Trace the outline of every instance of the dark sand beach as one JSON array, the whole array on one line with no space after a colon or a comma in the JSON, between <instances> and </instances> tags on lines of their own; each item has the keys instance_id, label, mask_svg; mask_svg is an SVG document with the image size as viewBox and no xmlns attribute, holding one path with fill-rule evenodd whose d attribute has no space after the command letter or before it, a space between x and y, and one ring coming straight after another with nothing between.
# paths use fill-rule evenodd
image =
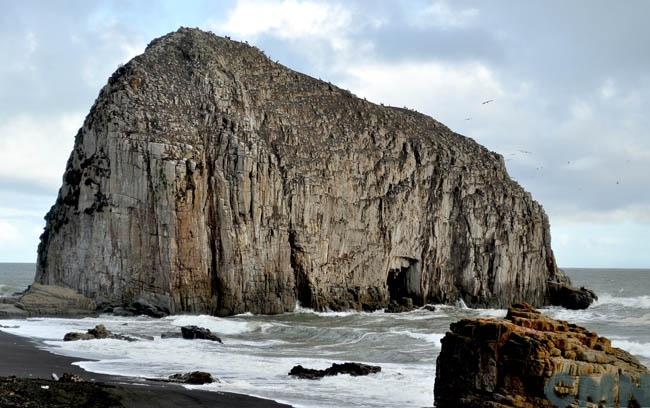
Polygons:
<instances>
[{"instance_id":1,"label":"dark sand beach","mask_svg":"<svg viewBox=\"0 0 650 408\"><path fill-rule=\"evenodd\" d=\"M60 376L65 372L76 374L87 380L96 382L99 390L120 403L115 406L132 407L171 407L289 407L272 401L238 394L189 390L177 385L155 383L144 380L140 382L132 378L115 376L110 376L87 372L71 363L81 360L53 354L38 348L36 344L18 336L0 332L0 377L15 376L19 378L38 379L36 387L41 399L47 397L47 392L55 392L58 384L54 382L43 382L39 380L50 380L53 372ZM41 385L49 386L51 390L42 390ZM74 384L69 384L68 387L79 387ZM48 406L36 404L27 406Z\"/></svg>"}]
</instances>

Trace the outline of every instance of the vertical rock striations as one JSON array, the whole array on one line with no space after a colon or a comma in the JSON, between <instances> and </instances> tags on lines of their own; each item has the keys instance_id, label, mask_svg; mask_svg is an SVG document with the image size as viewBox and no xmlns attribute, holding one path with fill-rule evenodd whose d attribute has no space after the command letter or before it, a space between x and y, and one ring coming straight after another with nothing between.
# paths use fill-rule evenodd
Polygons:
<instances>
[{"instance_id":1,"label":"vertical rock striations","mask_svg":"<svg viewBox=\"0 0 650 408\"><path fill-rule=\"evenodd\" d=\"M184 28L153 41L144 53L117 70L104 87L78 133L56 204L46 216L47 225L39 247L36 282L69 286L99 300L127 302L149 293L169 298L172 311L207 312L225 315L243 312L277 313L293 309L296 302L319 309L373 309L387 305L391 299L412 298L416 304L462 300L473 306L503 306L516 302L547 303L547 281L565 281L552 256L548 220L541 206L507 175L502 157L424 115L409 110L374 105L336 87L274 63L256 48L197 30Z\"/></svg>"}]
</instances>

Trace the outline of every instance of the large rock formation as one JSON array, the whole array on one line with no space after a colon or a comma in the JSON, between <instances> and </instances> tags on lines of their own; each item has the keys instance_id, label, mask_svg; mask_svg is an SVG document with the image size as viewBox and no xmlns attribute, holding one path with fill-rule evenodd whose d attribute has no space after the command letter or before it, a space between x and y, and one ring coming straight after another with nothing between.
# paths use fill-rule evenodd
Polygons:
<instances>
[{"instance_id":1,"label":"large rock formation","mask_svg":"<svg viewBox=\"0 0 650 408\"><path fill-rule=\"evenodd\" d=\"M243 312L276 313L293 309L297 301L315 309L378 308L408 296L417 304L463 300L470 306L504 306L520 300L542 305L547 302L547 281L565 281L556 267L551 247L548 220L541 206L507 175L503 158L425 115L410 110L375 105L334 86L274 63L256 48L194 29L182 29L153 41L143 53L116 71L100 94L76 137L57 202L46 217L47 225L39 247L36 282L69 286L90 297L127 303L148 292L170 297L171 311L208 312L224 315Z\"/></svg>"},{"instance_id":2,"label":"large rock formation","mask_svg":"<svg viewBox=\"0 0 650 408\"><path fill-rule=\"evenodd\" d=\"M527 304L512 306L505 319L465 319L451 325L450 330L442 340L442 349L437 361L434 395L436 408L501 408L600 407L628 407L650 406L650 372L634 357L622 350L612 347L609 340L578 326L546 317Z\"/></svg>"}]
</instances>

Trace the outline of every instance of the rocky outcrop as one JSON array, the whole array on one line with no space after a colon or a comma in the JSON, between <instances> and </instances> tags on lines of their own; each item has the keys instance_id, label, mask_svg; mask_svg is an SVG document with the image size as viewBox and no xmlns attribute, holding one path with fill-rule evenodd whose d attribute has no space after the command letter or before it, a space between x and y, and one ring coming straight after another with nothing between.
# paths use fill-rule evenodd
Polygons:
<instances>
[{"instance_id":1,"label":"rocky outcrop","mask_svg":"<svg viewBox=\"0 0 650 408\"><path fill-rule=\"evenodd\" d=\"M90 299L69 288L59 286L45 285L34 282L30 287L20 298L15 304L16 307L25 311L28 315L35 316L62 315L78 315L91 314L95 313L96 307L95 303Z\"/></svg>"},{"instance_id":2,"label":"rocky outcrop","mask_svg":"<svg viewBox=\"0 0 650 408\"><path fill-rule=\"evenodd\" d=\"M114 302L108 301L98 302L97 311L101 313L111 313L115 315L124 317L145 315L156 318L161 318L170 315L170 300L168 296L151 293L147 293L129 303Z\"/></svg>"},{"instance_id":3,"label":"rocky outcrop","mask_svg":"<svg viewBox=\"0 0 650 408\"><path fill-rule=\"evenodd\" d=\"M561 306L568 309L578 310L587 308L595 301L599 299L593 291L583 287L575 288L568 285L554 282L550 282L548 287L549 299L549 303L552 305Z\"/></svg>"},{"instance_id":4,"label":"rocky outcrop","mask_svg":"<svg viewBox=\"0 0 650 408\"><path fill-rule=\"evenodd\" d=\"M634 357L622 350L612 347L609 340L576 325L546 317L527 304L510 307L506 319L465 319L451 325L450 330L442 340L442 349L437 361L434 395L436 407L497 408L542 408L576 406L585 406L589 402L610 407L645 406L646 396L650 397L650 372Z\"/></svg>"},{"instance_id":5,"label":"rocky outcrop","mask_svg":"<svg viewBox=\"0 0 650 408\"><path fill-rule=\"evenodd\" d=\"M74 332L70 332L65 334L63 340L66 341L90 340L99 339L112 339L130 341L137 341L137 339L132 337L113 333L106 329L105 325L98 325L94 327L96 328L88 329L86 333Z\"/></svg>"},{"instance_id":6,"label":"rocky outcrop","mask_svg":"<svg viewBox=\"0 0 650 408\"><path fill-rule=\"evenodd\" d=\"M506 306L514 302L548 303L547 282L564 280L553 258L548 220L541 206L507 174L503 158L429 117L410 110L373 104L337 87L274 63L256 48L197 30L184 28L153 41L142 54L118 69L108 80L77 135L56 203L46 216L47 224L39 246L36 282L69 286L92 298L125 305L148 293L170 297L169 312L207 312L223 316L242 312L277 313L293 310L297 302L315 309L380 309L397 299L411 298L417 307L427 303L452 303L460 298L469 306Z\"/></svg>"},{"instance_id":7,"label":"rocky outcrop","mask_svg":"<svg viewBox=\"0 0 650 408\"><path fill-rule=\"evenodd\" d=\"M305 368L300 365L294 366L290 371L288 375L303 379L308 379L313 380L320 379L326 376L335 376L341 374L347 374L351 376L364 376L381 372L381 367L352 362L340 363L342 364L333 363L328 369L321 370Z\"/></svg>"},{"instance_id":8,"label":"rocky outcrop","mask_svg":"<svg viewBox=\"0 0 650 408\"><path fill-rule=\"evenodd\" d=\"M198 371L196 371L189 373L180 373L169 376L168 382L172 382L197 385L208 384L216 381L210 373Z\"/></svg>"},{"instance_id":9,"label":"rocky outcrop","mask_svg":"<svg viewBox=\"0 0 650 408\"><path fill-rule=\"evenodd\" d=\"M200 339L214 341L222 343L222 340L208 329L196 326L183 326L181 329L182 338L191 340Z\"/></svg>"}]
</instances>

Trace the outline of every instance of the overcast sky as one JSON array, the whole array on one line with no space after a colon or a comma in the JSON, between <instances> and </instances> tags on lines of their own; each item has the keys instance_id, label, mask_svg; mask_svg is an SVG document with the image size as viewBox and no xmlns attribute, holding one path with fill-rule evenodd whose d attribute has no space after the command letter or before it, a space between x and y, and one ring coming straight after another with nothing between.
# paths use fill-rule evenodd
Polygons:
<instances>
[{"instance_id":1,"label":"overcast sky","mask_svg":"<svg viewBox=\"0 0 650 408\"><path fill-rule=\"evenodd\" d=\"M269 56L294 69L332 82L374 102L413 108L437 119L504 156L510 175L525 187L545 208L550 217L554 249L560 267L650 267L650 23L650 2L552 1L384 1L137 1L21 1L0 2L0 179L0 262L35 262L38 239L44 225L43 216L55 200L75 133L109 75L122 63L142 52L149 41L181 26L198 27L260 46Z\"/></svg>"}]
</instances>

